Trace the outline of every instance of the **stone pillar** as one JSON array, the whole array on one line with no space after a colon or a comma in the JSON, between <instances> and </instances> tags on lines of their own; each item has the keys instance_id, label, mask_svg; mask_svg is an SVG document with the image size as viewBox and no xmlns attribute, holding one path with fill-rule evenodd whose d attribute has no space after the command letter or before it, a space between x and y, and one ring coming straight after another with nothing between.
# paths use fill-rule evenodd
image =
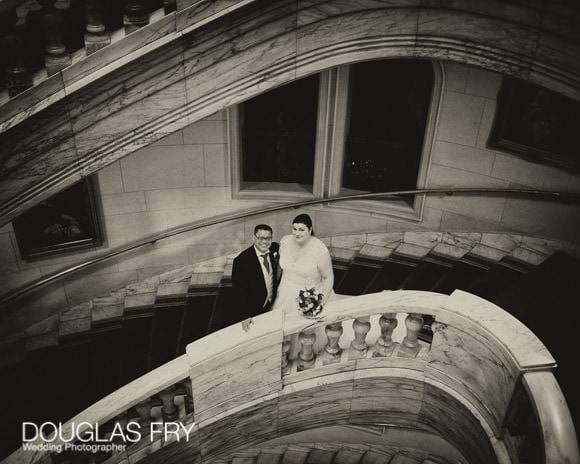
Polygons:
<instances>
[{"instance_id":1,"label":"stone pillar","mask_svg":"<svg viewBox=\"0 0 580 464\"><path fill-rule=\"evenodd\" d=\"M368 346L366 342L366 337L371 327L370 322L366 322L361 320L357 318L353 322L354 340L351 341L351 350L349 354L349 359L353 359L362 358L366 357Z\"/></svg>"},{"instance_id":2,"label":"stone pillar","mask_svg":"<svg viewBox=\"0 0 580 464\"><path fill-rule=\"evenodd\" d=\"M25 29L24 25L16 25L14 29L5 36L3 42L5 53L6 66L5 68L7 89L10 97L14 97L28 88L32 86L32 74L28 64L28 48L25 33Z\"/></svg>"},{"instance_id":3,"label":"stone pillar","mask_svg":"<svg viewBox=\"0 0 580 464\"><path fill-rule=\"evenodd\" d=\"M298 371L304 370L313 367L315 362L315 355L313 350L313 346L317 336L313 333L300 332L299 337L300 347L300 351L298 357L299 358Z\"/></svg>"},{"instance_id":4,"label":"stone pillar","mask_svg":"<svg viewBox=\"0 0 580 464\"><path fill-rule=\"evenodd\" d=\"M341 358L342 350L339 345L339 340L343 333L343 329L341 321L336 323L327 325L325 329L325 332L328 340L323 353L323 365L339 362Z\"/></svg>"},{"instance_id":5,"label":"stone pillar","mask_svg":"<svg viewBox=\"0 0 580 464\"><path fill-rule=\"evenodd\" d=\"M423 328L424 321L421 315L417 314L409 314L406 319L405 322L407 333L399 347L397 356L401 357L412 358L416 357L420 350L420 346L418 340L418 332Z\"/></svg>"},{"instance_id":6,"label":"stone pillar","mask_svg":"<svg viewBox=\"0 0 580 464\"><path fill-rule=\"evenodd\" d=\"M135 405L135 408L139 416L139 422L142 428L142 429L149 430L152 421L151 414L152 405L151 407L151 400L148 398Z\"/></svg>"},{"instance_id":7,"label":"stone pillar","mask_svg":"<svg viewBox=\"0 0 580 464\"><path fill-rule=\"evenodd\" d=\"M396 313L385 313L380 316L379 323L381 330L381 335L377 340L373 353L373 357L389 357L398 343L392 342L392 334L398 323L396 316Z\"/></svg>"},{"instance_id":8,"label":"stone pillar","mask_svg":"<svg viewBox=\"0 0 580 464\"><path fill-rule=\"evenodd\" d=\"M281 362L282 372L283 374L288 373L290 369L289 360L288 358L291 347L291 341L285 339L282 344L282 355Z\"/></svg>"},{"instance_id":9,"label":"stone pillar","mask_svg":"<svg viewBox=\"0 0 580 464\"><path fill-rule=\"evenodd\" d=\"M149 23L149 17L144 0L126 0L125 3L124 25L126 34L133 32Z\"/></svg>"},{"instance_id":10,"label":"stone pillar","mask_svg":"<svg viewBox=\"0 0 580 464\"><path fill-rule=\"evenodd\" d=\"M103 7L102 0L86 0L85 4L87 17L87 23L84 37L86 54L89 55L110 44L110 34L106 32L103 16Z\"/></svg>"},{"instance_id":11,"label":"stone pillar","mask_svg":"<svg viewBox=\"0 0 580 464\"><path fill-rule=\"evenodd\" d=\"M163 405L161 410L162 414L163 422L171 422L176 420L179 416L179 411L174 402L175 394L175 387L171 386L158 393Z\"/></svg>"},{"instance_id":12,"label":"stone pillar","mask_svg":"<svg viewBox=\"0 0 580 464\"><path fill-rule=\"evenodd\" d=\"M65 14L70 4L69 2L62 2L56 1L53 6L48 6L44 13L44 23L46 35L45 64L48 75L52 75L71 65L71 58L66 49L63 38L63 31L65 27Z\"/></svg>"},{"instance_id":13,"label":"stone pillar","mask_svg":"<svg viewBox=\"0 0 580 464\"><path fill-rule=\"evenodd\" d=\"M176 10L176 0L163 0L163 6L165 14L168 14Z\"/></svg>"},{"instance_id":14,"label":"stone pillar","mask_svg":"<svg viewBox=\"0 0 580 464\"><path fill-rule=\"evenodd\" d=\"M184 399L185 410L186 414L190 414L194 412L194 406L192 390L192 386L190 378L186 378L183 382L186 392Z\"/></svg>"}]
</instances>

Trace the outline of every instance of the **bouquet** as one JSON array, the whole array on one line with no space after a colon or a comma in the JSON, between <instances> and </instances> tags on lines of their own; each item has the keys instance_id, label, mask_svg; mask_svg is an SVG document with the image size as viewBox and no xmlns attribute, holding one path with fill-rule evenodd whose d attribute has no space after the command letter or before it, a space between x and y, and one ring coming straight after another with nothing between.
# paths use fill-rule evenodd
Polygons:
<instances>
[{"instance_id":1,"label":"bouquet","mask_svg":"<svg viewBox=\"0 0 580 464\"><path fill-rule=\"evenodd\" d=\"M311 289L300 290L297 300L298 302L298 308L302 313L305 317L309 317L311 318L315 317L322 312L323 308L322 302L323 298L323 293L317 293L314 288L309 288Z\"/></svg>"}]
</instances>

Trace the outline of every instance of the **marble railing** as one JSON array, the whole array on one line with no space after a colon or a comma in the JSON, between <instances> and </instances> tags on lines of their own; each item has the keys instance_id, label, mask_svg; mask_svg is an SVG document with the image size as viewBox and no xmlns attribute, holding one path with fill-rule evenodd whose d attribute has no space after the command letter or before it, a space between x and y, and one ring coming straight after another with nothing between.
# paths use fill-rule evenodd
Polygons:
<instances>
[{"instance_id":1,"label":"marble railing","mask_svg":"<svg viewBox=\"0 0 580 464\"><path fill-rule=\"evenodd\" d=\"M379 293L339 299L328 304L323 321L304 319L299 313L270 312L253 319L249 327L236 324L188 345L186 354L124 387L95 404L71 421L101 424L124 415L133 406L145 424L150 417L149 398L160 393L167 420L176 417L172 386L188 376L186 398L193 398L192 434L187 442L165 441L149 445L142 454L159 453L159 462L197 462L201 459L216 459L240 449L301 430L340 423L411 427L436 433L455 447L473 464L518 463L516 452L504 443L506 417L519 379L523 380L544 444L544 464L580 463L574 429L566 403L552 373L556 362L537 337L518 321L492 303L458 290L450 296L418 291L387 291ZM35 453L19 450L3 462L48 462L46 453ZM430 343L417 338L426 316L433 319L433 337ZM130 462L140 460L136 454Z\"/></svg>"},{"instance_id":2,"label":"marble railing","mask_svg":"<svg viewBox=\"0 0 580 464\"><path fill-rule=\"evenodd\" d=\"M404 358L425 358L430 348L431 342L419 340L419 333L423 330L430 332L433 328L425 324L425 320L422 314L408 314L404 319L405 333L397 342L393 338L393 333L400 324L397 316L404 316L393 312L388 312L374 317L369 316L357 318L351 321L341 321L325 325L317 330L308 329L286 337L282 346L282 371L284 375L288 375L317 367L338 363L346 363L351 360L395 357ZM380 334L372 338L374 342L368 342L367 337L372 328L380 328ZM321 345L320 340L326 341Z\"/></svg>"}]
</instances>

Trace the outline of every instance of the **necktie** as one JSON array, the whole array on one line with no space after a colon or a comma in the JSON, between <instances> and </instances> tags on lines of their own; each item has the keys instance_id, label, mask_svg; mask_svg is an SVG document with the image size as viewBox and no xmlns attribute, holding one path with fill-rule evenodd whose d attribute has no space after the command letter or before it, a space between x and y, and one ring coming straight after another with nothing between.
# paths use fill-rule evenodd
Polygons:
<instances>
[{"instance_id":1,"label":"necktie","mask_svg":"<svg viewBox=\"0 0 580 464\"><path fill-rule=\"evenodd\" d=\"M266 253L264 254L262 254L261 257L263 258L263 262L266 269L269 274L270 272L270 265L268 259L268 254Z\"/></svg>"}]
</instances>

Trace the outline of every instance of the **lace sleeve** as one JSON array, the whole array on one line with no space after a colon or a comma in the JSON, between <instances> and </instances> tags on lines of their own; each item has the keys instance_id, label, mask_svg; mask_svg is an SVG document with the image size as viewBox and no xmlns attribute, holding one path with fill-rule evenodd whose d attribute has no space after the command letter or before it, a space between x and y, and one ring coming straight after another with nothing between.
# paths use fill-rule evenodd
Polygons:
<instances>
[{"instance_id":1,"label":"lace sleeve","mask_svg":"<svg viewBox=\"0 0 580 464\"><path fill-rule=\"evenodd\" d=\"M330 254L323 242L320 242L320 250L317 261L317 267L321 277L320 283L317 287L317 291L323 294L323 303L324 305L332 292L334 281L334 276Z\"/></svg>"}]
</instances>

